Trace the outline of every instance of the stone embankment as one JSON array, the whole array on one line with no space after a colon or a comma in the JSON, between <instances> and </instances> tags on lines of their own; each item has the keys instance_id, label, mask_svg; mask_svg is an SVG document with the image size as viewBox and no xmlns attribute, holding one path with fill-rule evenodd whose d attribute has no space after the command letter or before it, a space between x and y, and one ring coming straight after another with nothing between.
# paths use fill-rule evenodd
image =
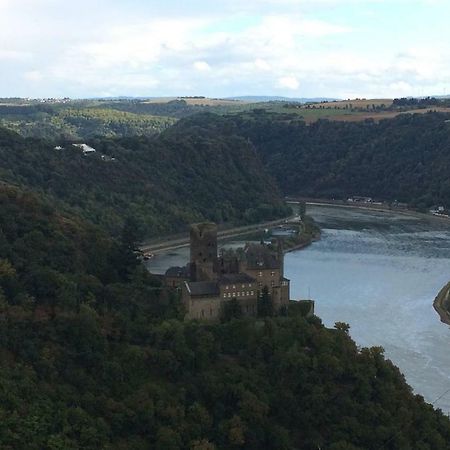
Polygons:
<instances>
[{"instance_id":1,"label":"stone embankment","mask_svg":"<svg viewBox=\"0 0 450 450\"><path fill-rule=\"evenodd\" d=\"M442 322L450 325L450 313L447 308L449 300L450 290L450 282L445 286L443 287L435 299L433 304L434 308L439 315Z\"/></svg>"}]
</instances>

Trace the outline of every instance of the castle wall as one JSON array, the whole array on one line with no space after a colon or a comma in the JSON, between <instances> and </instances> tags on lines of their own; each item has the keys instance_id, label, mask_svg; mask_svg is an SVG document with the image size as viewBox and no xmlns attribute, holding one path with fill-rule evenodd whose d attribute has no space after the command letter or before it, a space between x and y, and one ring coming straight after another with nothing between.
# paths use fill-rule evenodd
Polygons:
<instances>
[{"instance_id":1,"label":"castle wall","mask_svg":"<svg viewBox=\"0 0 450 450\"><path fill-rule=\"evenodd\" d=\"M188 319L209 320L214 321L220 319L221 311L221 300L217 297L203 297L201 298L197 298L189 299L187 303L187 313L185 318Z\"/></svg>"},{"instance_id":2,"label":"castle wall","mask_svg":"<svg viewBox=\"0 0 450 450\"><path fill-rule=\"evenodd\" d=\"M274 286L279 286L280 282L281 274L280 269L247 269L244 265L243 270L244 272L255 279L257 283L257 290L262 291L263 287L267 286L270 292Z\"/></svg>"},{"instance_id":3,"label":"castle wall","mask_svg":"<svg viewBox=\"0 0 450 450\"><path fill-rule=\"evenodd\" d=\"M289 282L282 281L281 285L273 288L272 293L272 301L275 311L277 311L281 308L289 305Z\"/></svg>"},{"instance_id":4,"label":"castle wall","mask_svg":"<svg viewBox=\"0 0 450 450\"><path fill-rule=\"evenodd\" d=\"M164 282L167 287L177 288L181 288L184 282L189 280L187 279L189 278L179 277L165 276L164 281Z\"/></svg>"},{"instance_id":5,"label":"castle wall","mask_svg":"<svg viewBox=\"0 0 450 450\"><path fill-rule=\"evenodd\" d=\"M225 300L218 297L202 297L200 298L189 298L185 304L187 311L185 318L187 320L191 320L196 319L200 320L215 321L220 320L223 306L227 302L232 301L227 299ZM243 316L252 317L257 316L257 296L237 299L241 309Z\"/></svg>"}]
</instances>

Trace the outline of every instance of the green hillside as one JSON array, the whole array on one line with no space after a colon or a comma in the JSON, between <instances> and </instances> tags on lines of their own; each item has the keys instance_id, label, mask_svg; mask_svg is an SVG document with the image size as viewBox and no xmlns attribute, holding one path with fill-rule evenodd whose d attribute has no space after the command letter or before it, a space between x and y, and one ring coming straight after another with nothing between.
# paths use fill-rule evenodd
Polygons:
<instances>
[{"instance_id":1,"label":"green hillside","mask_svg":"<svg viewBox=\"0 0 450 450\"><path fill-rule=\"evenodd\" d=\"M290 317L233 320L222 324L207 324L180 321L181 307L137 262L129 242L111 240L102 231L71 215L61 214L37 195L0 185L0 448L7 450L76 449L261 449L396 449L446 449L450 440L450 420L411 392L397 368L384 359L381 348L359 349L350 339L346 324L337 324L335 330L325 329L318 318L306 319L293 313Z\"/></svg>"},{"instance_id":2,"label":"green hillside","mask_svg":"<svg viewBox=\"0 0 450 450\"><path fill-rule=\"evenodd\" d=\"M186 121L176 125L157 137L134 137L118 139L99 138L88 141L98 152L86 155L66 141L51 142L40 140L26 139L6 130L0 130L0 180L31 188L47 195L59 202L60 207L68 207L117 236L126 220L131 218L140 237L144 238L185 229L188 223L204 220L213 220L219 223L244 224L282 217L288 213L272 180L263 167L250 144L242 137L226 134L218 136L214 124L202 124ZM64 150L55 150L55 143L62 145Z\"/></svg>"},{"instance_id":3,"label":"green hillside","mask_svg":"<svg viewBox=\"0 0 450 450\"><path fill-rule=\"evenodd\" d=\"M250 140L266 168L270 172L285 195L345 199L354 195L370 196L381 200L406 202L415 207L424 208L438 204L450 205L450 183L448 174L450 170L450 115L437 113L407 114L377 122L370 120L363 122L343 122L323 121L307 124L291 115L281 115L260 112L229 117L229 123L222 133L228 133L231 126L234 133Z\"/></svg>"},{"instance_id":4,"label":"green hillside","mask_svg":"<svg viewBox=\"0 0 450 450\"><path fill-rule=\"evenodd\" d=\"M118 137L139 135L150 136L157 134L175 123L175 119L168 117L153 116L148 114L140 115L113 109L98 108L96 102L80 101L67 104L48 104L0 105L0 125L18 133L22 136L54 140L59 139L88 139L96 136L107 137Z\"/></svg>"}]
</instances>

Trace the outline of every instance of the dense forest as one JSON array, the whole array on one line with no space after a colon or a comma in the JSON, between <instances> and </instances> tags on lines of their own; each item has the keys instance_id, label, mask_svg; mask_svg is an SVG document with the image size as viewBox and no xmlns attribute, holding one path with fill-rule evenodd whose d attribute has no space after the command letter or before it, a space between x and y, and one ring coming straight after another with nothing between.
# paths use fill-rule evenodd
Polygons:
<instances>
[{"instance_id":1,"label":"dense forest","mask_svg":"<svg viewBox=\"0 0 450 450\"><path fill-rule=\"evenodd\" d=\"M47 195L58 201L60 206L74 209L77 213L115 235L119 233L125 222L129 219L133 221L137 231L142 238L183 230L188 223L205 220L212 220L219 223L246 224L285 216L289 212L282 202L278 189L260 162L251 145L244 138L226 133L217 136L214 124L203 124L181 122L156 137L135 137L116 139L97 138L88 141L98 152L86 155L66 141L51 142L37 139L25 139L12 132L0 128L0 180L31 188ZM56 144L64 148L56 150Z\"/></svg>"},{"instance_id":2,"label":"dense forest","mask_svg":"<svg viewBox=\"0 0 450 450\"><path fill-rule=\"evenodd\" d=\"M261 110L251 113L245 113L224 118L213 116L194 116L187 121L213 121L224 134L235 133L250 140L266 168L275 179L285 195L345 199L355 195L370 196L387 202L396 200L421 209L437 204L450 205L450 181L448 176L450 169L450 115L441 113L407 114L377 122L372 120L361 122L342 122L321 120L308 125L296 116L273 114Z\"/></svg>"},{"instance_id":3,"label":"dense forest","mask_svg":"<svg viewBox=\"0 0 450 450\"><path fill-rule=\"evenodd\" d=\"M350 338L346 324L336 324L336 329L326 329L317 318L304 319L293 307L287 317L231 320L217 325L182 321L183 311L176 298L162 288L137 262L130 236L125 228L121 239L113 240L99 229L72 215L59 213L52 205L35 194L4 185L0 189L0 447L7 450L36 449L196 449L342 449L410 449L425 450L450 448L450 420L413 394L396 367L384 359L381 348L359 349Z\"/></svg>"},{"instance_id":4,"label":"dense forest","mask_svg":"<svg viewBox=\"0 0 450 450\"><path fill-rule=\"evenodd\" d=\"M390 120L358 122L341 122L319 121L308 126L300 122L276 120L259 116L258 121L247 121L239 125L243 135L250 138L258 150L259 154L285 194L344 199L354 195L370 196L386 201L408 202L413 207L424 208L438 204L450 205L450 182L448 176L450 168L450 115L429 113L422 115L402 115Z\"/></svg>"}]
</instances>

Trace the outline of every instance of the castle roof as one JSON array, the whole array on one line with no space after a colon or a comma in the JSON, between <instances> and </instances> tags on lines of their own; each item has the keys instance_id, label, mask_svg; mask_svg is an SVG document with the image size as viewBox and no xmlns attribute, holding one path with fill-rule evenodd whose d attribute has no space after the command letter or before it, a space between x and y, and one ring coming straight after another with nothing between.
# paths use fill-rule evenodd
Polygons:
<instances>
[{"instance_id":1,"label":"castle roof","mask_svg":"<svg viewBox=\"0 0 450 450\"><path fill-rule=\"evenodd\" d=\"M204 281L198 282L186 282L186 286L189 293L191 297L200 296L219 296L220 293L218 285L216 282Z\"/></svg>"},{"instance_id":2,"label":"castle roof","mask_svg":"<svg viewBox=\"0 0 450 450\"><path fill-rule=\"evenodd\" d=\"M247 283L251 283L256 281L254 278L244 273L237 273L235 274L226 274L222 275L219 279L219 284L223 285L224 284L232 284Z\"/></svg>"},{"instance_id":3,"label":"castle roof","mask_svg":"<svg viewBox=\"0 0 450 450\"><path fill-rule=\"evenodd\" d=\"M267 245L261 244L248 244L245 249L245 255L248 269L279 269L281 266L276 253L270 250Z\"/></svg>"}]
</instances>

